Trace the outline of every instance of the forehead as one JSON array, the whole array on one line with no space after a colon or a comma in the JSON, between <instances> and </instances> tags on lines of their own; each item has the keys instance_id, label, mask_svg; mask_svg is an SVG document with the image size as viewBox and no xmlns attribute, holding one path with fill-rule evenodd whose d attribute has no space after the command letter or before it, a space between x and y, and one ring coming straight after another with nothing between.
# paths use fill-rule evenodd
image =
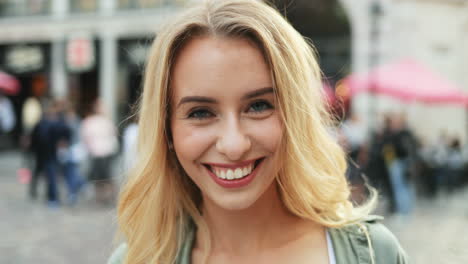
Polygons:
<instances>
[{"instance_id":1,"label":"forehead","mask_svg":"<svg viewBox=\"0 0 468 264\"><path fill-rule=\"evenodd\" d=\"M186 95L195 95L217 93L221 91L225 93L234 92L247 92L252 89L267 87L272 87L272 82L269 68L260 49L251 41L241 38L203 36L190 40L180 51L175 61L172 73L171 84L172 93L175 98Z\"/></svg>"}]
</instances>

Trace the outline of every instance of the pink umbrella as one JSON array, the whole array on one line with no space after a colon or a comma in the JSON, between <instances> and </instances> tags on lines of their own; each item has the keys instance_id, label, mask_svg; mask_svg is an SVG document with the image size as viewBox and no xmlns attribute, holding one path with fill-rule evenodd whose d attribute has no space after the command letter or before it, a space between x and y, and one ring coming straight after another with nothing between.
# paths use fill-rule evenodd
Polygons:
<instances>
[{"instance_id":1,"label":"pink umbrella","mask_svg":"<svg viewBox=\"0 0 468 264\"><path fill-rule=\"evenodd\" d=\"M14 95L18 93L20 89L20 84L18 80L14 77L4 72L0 72L0 92L2 92L8 95Z\"/></svg>"},{"instance_id":2,"label":"pink umbrella","mask_svg":"<svg viewBox=\"0 0 468 264\"><path fill-rule=\"evenodd\" d=\"M369 73L361 74L354 73L350 75L343 80L343 84L347 87L351 96L364 92L369 92L391 96L407 102L416 101L428 103L442 103L466 105L468 101L468 96L458 87L449 81L444 79L434 72L420 63L412 59L407 58L393 63L377 67Z\"/></svg>"}]
</instances>

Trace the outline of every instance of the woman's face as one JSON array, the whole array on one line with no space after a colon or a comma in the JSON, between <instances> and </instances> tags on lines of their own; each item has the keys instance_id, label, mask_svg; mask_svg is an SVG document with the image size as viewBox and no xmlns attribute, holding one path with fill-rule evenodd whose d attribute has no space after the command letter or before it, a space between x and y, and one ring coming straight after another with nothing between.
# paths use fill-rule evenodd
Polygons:
<instances>
[{"instance_id":1,"label":"woman's face","mask_svg":"<svg viewBox=\"0 0 468 264\"><path fill-rule=\"evenodd\" d=\"M200 37L192 40L184 46L176 59L172 73L171 86L173 94L171 101L171 130L174 147L178 160L188 175L201 190L205 203L212 203L227 210L238 210L248 208L261 197L272 184L278 172L278 164L277 153L283 133L273 91L273 85L269 70L260 50L251 42L245 39L214 37Z\"/></svg>"}]
</instances>

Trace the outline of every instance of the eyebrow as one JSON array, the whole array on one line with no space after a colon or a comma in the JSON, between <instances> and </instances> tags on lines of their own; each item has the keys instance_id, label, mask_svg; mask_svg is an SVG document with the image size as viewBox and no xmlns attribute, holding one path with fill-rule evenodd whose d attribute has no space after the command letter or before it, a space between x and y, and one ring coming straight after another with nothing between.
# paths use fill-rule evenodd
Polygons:
<instances>
[{"instance_id":1,"label":"eyebrow","mask_svg":"<svg viewBox=\"0 0 468 264\"><path fill-rule=\"evenodd\" d=\"M264 87L266 88L261 88L259 89L248 93L242 97L242 100L249 99L260 96L266 94L275 92L274 91L272 87Z\"/></svg>"},{"instance_id":2,"label":"eyebrow","mask_svg":"<svg viewBox=\"0 0 468 264\"><path fill-rule=\"evenodd\" d=\"M216 99L210 97L200 96L187 96L182 98L179 102L177 106L178 107L183 104L188 103L194 103L192 102L199 103L207 103L214 104L218 102ZM275 92L274 91L272 87L264 87L266 88L261 88L254 91L248 93L242 97L242 100L250 99L256 97L266 94L271 93Z\"/></svg>"},{"instance_id":3,"label":"eyebrow","mask_svg":"<svg viewBox=\"0 0 468 264\"><path fill-rule=\"evenodd\" d=\"M178 107L183 104L185 103L189 103L193 102L198 103L209 103L213 104L218 102L214 99L209 97L199 96L185 96L187 97L183 97L179 102L177 106Z\"/></svg>"}]
</instances>

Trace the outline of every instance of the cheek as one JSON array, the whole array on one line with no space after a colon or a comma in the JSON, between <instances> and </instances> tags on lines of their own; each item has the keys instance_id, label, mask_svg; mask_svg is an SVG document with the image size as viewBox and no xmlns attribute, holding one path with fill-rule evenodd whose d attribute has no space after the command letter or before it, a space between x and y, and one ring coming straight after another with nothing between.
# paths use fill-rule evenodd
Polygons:
<instances>
[{"instance_id":1,"label":"cheek","mask_svg":"<svg viewBox=\"0 0 468 264\"><path fill-rule=\"evenodd\" d=\"M213 136L210 131L202 128L189 125L179 121L176 121L171 125L173 141L175 151L179 160L182 164L199 159L204 152L209 148L212 143Z\"/></svg>"},{"instance_id":2,"label":"cheek","mask_svg":"<svg viewBox=\"0 0 468 264\"><path fill-rule=\"evenodd\" d=\"M277 115L275 115L265 120L259 121L252 123L249 129L254 140L256 142L265 150L271 153L273 153L277 151L280 145L283 134L283 127Z\"/></svg>"}]
</instances>

